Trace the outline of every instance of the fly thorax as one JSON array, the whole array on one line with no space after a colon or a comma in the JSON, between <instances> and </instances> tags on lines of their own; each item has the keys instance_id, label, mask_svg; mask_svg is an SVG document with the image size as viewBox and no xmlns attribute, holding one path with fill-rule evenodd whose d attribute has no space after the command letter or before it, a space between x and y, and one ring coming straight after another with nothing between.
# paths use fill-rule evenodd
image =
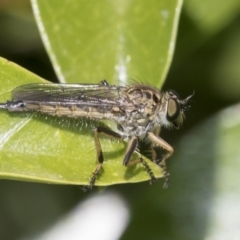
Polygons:
<instances>
[{"instance_id":1,"label":"fly thorax","mask_svg":"<svg viewBox=\"0 0 240 240\"><path fill-rule=\"evenodd\" d=\"M139 118L138 118L136 114L136 118L133 117L126 119L120 123L122 127L122 131L124 134L125 135L130 137L134 136L138 136L139 137L145 133L146 133L146 131L147 119Z\"/></svg>"},{"instance_id":2,"label":"fly thorax","mask_svg":"<svg viewBox=\"0 0 240 240\"><path fill-rule=\"evenodd\" d=\"M135 127L130 127L129 129L129 126L126 130L128 131L124 133L126 134L125 135L129 136L127 137L132 137L134 136L139 137L141 138L145 136L147 132L146 133L146 129L145 126L139 126Z\"/></svg>"}]
</instances>

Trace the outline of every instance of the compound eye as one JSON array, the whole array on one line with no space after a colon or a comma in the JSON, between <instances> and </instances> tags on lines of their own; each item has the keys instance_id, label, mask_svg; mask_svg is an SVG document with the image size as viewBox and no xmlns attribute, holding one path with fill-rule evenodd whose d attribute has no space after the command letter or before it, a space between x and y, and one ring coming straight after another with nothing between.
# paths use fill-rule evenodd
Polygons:
<instances>
[{"instance_id":1,"label":"compound eye","mask_svg":"<svg viewBox=\"0 0 240 240\"><path fill-rule=\"evenodd\" d=\"M167 116L167 120L170 122L174 122L179 117L180 113L180 108L179 104L175 99L171 98L168 101Z\"/></svg>"}]
</instances>

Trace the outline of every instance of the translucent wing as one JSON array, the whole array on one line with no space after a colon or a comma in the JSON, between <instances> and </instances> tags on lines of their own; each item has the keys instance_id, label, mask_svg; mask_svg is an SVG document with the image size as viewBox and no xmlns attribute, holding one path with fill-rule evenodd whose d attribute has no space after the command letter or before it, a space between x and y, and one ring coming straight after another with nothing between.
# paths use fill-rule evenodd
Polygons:
<instances>
[{"instance_id":1,"label":"translucent wing","mask_svg":"<svg viewBox=\"0 0 240 240\"><path fill-rule=\"evenodd\" d=\"M109 86L94 84L30 84L26 85L23 85L16 88L12 91L12 98L15 100L28 101L51 102L66 102L79 104L88 102L97 103L102 103L114 105L118 103L119 96L119 92L122 87L118 86Z\"/></svg>"}]
</instances>

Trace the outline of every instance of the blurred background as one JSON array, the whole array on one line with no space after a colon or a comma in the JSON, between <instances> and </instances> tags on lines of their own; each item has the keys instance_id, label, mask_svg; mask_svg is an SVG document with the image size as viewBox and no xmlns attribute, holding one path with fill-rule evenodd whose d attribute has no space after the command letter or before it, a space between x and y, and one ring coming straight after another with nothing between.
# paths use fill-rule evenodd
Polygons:
<instances>
[{"instance_id":1,"label":"blurred background","mask_svg":"<svg viewBox=\"0 0 240 240\"><path fill-rule=\"evenodd\" d=\"M239 205L231 211L227 209L221 214L213 209L215 205L214 196L216 189L215 173L218 153L210 150L217 148L214 142L216 135L212 134L213 126L216 126L218 117L213 117L217 112L224 110L222 117L226 117L228 107L232 106L240 101L240 4L236 1L230 1L223 6L216 1L188 1L184 3L180 21L174 58L163 89L175 89L183 98L195 91L194 101L183 128L178 131L163 131L162 137L177 149L170 162L170 169L172 180L170 188L162 191L162 180L151 186L146 182L135 184L117 185L102 189L96 188L90 192L84 193L77 186L63 186L0 180L0 239L131 239L218 239L211 232L211 224L216 224L216 220L225 219L231 222L231 227L238 226L240 211ZM0 56L14 62L44 78L57 83L57 79L43 45L34 19L29 1L25 0L0 0ZM235 228L233 236L240 240L240 234ZM234 139L234 145L238 148L238 134ZM234 200L240 200L239 194L234 196ZM198 158L194 155L198 151ZM237 212L236 217L231 217Z\"/></svg>"}]
</instances>

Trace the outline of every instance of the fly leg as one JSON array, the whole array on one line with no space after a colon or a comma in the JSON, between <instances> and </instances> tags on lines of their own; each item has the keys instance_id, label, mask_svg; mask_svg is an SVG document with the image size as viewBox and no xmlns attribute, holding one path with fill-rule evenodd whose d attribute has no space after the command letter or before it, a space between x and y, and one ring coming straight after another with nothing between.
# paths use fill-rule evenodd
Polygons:
<instances>
[{"instance_id":1,"label":"fly leg","mask_svg":"<svg viewBox=\"0 0 240 240\"><path fill-rule=\"evenodd\" d=\"M107 128L103 127L96 127L94 130L94 139L97 155L97 159L98 163L92 175L88 186L84 187L83 186L83 190L87 190L92 189L100 173L102 167L103 161L104 163L104 158L101 145L99 140L99 136L98 136L100 133L105 135L109 137L112 137L118 139L122 139L123 137L119 134Z\"/></svg>"},{"instance_id":2,"label":"fly leg","mask_svg":"<svg viewBox=\"0 0 240 240\"><path fill-rule=\"evenodd\" d=\"M170 145L161 138L155 135L151 132L148 133L148 138L151 140L152 144L152 153L153 161L163 169L163 174L165 181L163 187L163 188L167 188L169 184L169 174L167 170L166 161L173 153L174 150L173 149ZM164 155L160 160L161 161L157 160L157 154L155 148L154 150L154 146L159 146L163 148L163 149L168 152L165 154Z\"/></svg>"},{"instance_id":3,"label":"fly leg","mask_svg":"<svg viewBox=\"0 0 240 240\"><path fill-rule=\"evenodd\" d=\"M150 177L151 178L150 183L154 183L152 182L156 181L156 178L153 173L151 169L145 160L141 157L140 157L134 161L129 162L132 155L136 149L138 144L138 140L137 137L133 137L129 142L125 154L123 162L124 167L125 166L130 166L138 163L141 162L144 167L146 171Z\"/></svg>"}]
</instances>

